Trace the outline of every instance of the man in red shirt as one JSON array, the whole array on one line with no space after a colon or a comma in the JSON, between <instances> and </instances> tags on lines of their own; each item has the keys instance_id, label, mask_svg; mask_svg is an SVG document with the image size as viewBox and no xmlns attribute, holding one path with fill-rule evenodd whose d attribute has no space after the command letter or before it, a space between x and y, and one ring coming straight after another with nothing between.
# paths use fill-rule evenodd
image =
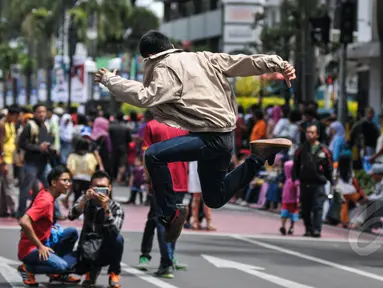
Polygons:
<instances>
[{"instance_id":1,"label":"man in red shirt","mask_svg":"<svg viewBox=\"0 0 383 288\"><path fill-rule=\"evenodd\" d=\"M154 235L154 231L157 227L157 236L161 255L160 266L157 272L156 271L154 276L166 278L174 278L173 272L174 268L178 270L187 270L187 265L179 263L174 257L175 243L165 243L164 238L165 230L164 226L158 223L158 218L161 214L159 208L156 204L155 197L152 197L147 221L145 227L141 247L141 252L142 254L139 259L139 269L146 271L151 258L150 254L152 247ZM167 125L154 120L150 111L146 111L145 116L149 120L144 130L144 151L153 144L176 137L188 134L187 131L171 127ZM173 189L176 193L176 198L177 204L182 204L185 195L188 189L188 162L174 162L168 164L173 184ZM149 179L148 174L146 179Z\"/></svg>"},{"instance_id":2,"label":"man in red shirt","mask_svg":"<svg viewBox=\"0 0 383 288\"><path fill-rule=\"evenodd\" d=\"M54 202L61 194L65 194L70 188L71 184L71 178L69 170L63 166L56 166L49 174L47 178L49 185L48 189L42 189L35 195L29 208L21 218L19 223L22 229L21 236L18 247L18 259L24 263L18 267L18 271L22 276L24 284L30 286L39 286L33 274L46 274L50 275L50 282L72 283L79 283L81 278L75 278L69 275L68 271L73 268L78 261L73 253L73 248L78 238L78 234L76 229L72 227L62 230L62 228L54 223Z\"/></svg>"}]
</instances>

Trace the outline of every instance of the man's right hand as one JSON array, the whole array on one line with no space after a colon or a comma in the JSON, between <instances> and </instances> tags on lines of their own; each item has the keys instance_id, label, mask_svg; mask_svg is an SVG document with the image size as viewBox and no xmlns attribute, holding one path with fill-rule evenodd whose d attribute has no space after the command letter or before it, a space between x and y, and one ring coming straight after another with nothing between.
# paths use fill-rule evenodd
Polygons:
<instances>
[{"instance_id":1,"label":"man's right hand","mask_svg":"<svg viewBox=\"0 0 383 288\"><path fill-rule=\"evenodd\" d=\"M48 151L49 143L48 142L44 142L40 144L40 151L44 152L47 151Z\"/></svg>"},{"instance_id":2,"label":"man's right hand","mask_svg":"<svg viewBox=\"0 0 383 288\"><path fill-rule=\"evenodd\" d=\"M38 250L40 261L47 261L49 257L49 253L52 252L50 253L55 253L53 249L50 248L43 245L38 249Z\"/></svg>"},{"instance_id":3,"label":"man's right hand","mask_svg":"<svg viewBox=\"0 0 383 288\"><path fill-rule=\"evenodd\" d=\"M96 192L91 188L87 190L84 199L85 197L86 201L93 199L96 199Z\"/></svg>"}]
</instances>

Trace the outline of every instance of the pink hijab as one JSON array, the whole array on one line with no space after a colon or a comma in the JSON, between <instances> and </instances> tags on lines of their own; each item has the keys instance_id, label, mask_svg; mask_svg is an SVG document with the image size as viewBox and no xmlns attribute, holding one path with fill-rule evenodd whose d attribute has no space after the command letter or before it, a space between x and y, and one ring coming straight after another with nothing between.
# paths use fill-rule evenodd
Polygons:
<instances>
[{"instance_id":1,"label":"pink hijab","mask_svg":"<svg viewBox=\"0 0 383 288\"><path fill-rule=\"evenodd\" d=\"M282 110L280 106L275 106L272 111L272 117L275 124L279 121L282 116Z\"/></svg>"},{"instance_id":2,"label":"pink hijab","mask_svg":"<svg viewBox=\"0 0 383 288\"><path fill-rule=\"evenodd\" d=\"M95 141L99 139L100 137L104 136L108 136L109 125L109 121L106 119L102 117L97 117L99 118L96 118L93 125L93 129L91 138Z\"/></svg>"}]
</instances>

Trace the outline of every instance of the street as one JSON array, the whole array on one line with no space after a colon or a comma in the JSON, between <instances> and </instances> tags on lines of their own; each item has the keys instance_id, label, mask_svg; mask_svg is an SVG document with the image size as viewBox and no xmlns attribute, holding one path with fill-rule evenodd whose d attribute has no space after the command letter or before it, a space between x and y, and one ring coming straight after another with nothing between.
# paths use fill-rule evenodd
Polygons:
<instances>
[{"instance_id":1,"label":"street","mask_svg":"<svg viewBox=\"0 0 383 288\"><path fill-rule=\"evenodd\" d=\"M163 288L231 287L268 288L284 287L291 288L357 287L382 288L383 278L381 271L383 264L382 238L376 238L370 235L362 235L342 229L325 226L323 230L323 237L319 239L301 237L303 230L302 223L297 223L295 236L283 237L279 235L279 216L270 213L237 208L229 206L213 212L214 224L219 229L216 233L184 231L177 244L176 256L179 261L189 265L189 271L177 271L173 280L158 279L152 276L159 264L159 255L157 242L153 248L150 272L145 273L135 269L140 253L140 244L147 211L147 207L125 206L126 217L123 232L125 239L125 248L123 259L122 287ZM23 287L20 276L16 273L17 261L17 244L20 232L15 220L5 219L0 221L1 236L0 243L0 287ZM108 276L105 269L98 281L99 287L107 287ZM55 287L47 283L48 278L42 275L37 278L41 287ZM62 226L75 226L81 229L81 221L63 221Z\"/></svg>"}]
</instances>

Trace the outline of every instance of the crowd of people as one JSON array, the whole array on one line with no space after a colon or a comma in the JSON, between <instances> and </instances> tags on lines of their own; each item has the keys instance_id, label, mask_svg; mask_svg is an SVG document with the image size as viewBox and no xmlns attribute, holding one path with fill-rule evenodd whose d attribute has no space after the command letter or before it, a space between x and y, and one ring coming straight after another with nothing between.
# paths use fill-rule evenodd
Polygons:
<instances>
[{"instance_id":1,"label":"crowd of people","mask_svg":"<svg viewBox=\"0 0 383 288\"><path fill-rule=\"evenodd\" d=\"M240 163L251 153L246 148L250 141L277 137L288 138L293 143L290 149L278 154L273 166L266 167L265 171L255 177L248 187L238 192L231 202L239 205L254 207L281 213L282 223L280 231L283 235L293 234L294 223L301 216L306 228L305 236L321 237L321 224L325 221L336 224L340 222L344 228L357 228L373 217L379 217L383 216L380 203L383 192L381 188L382 152L382 138L380 128L382 117L376 117L373 108L366 108L365 116L361 116L355 121L350 117L346 127L338 121L335 113L319 114L317 103L313 102L301 103L296 110L287 105L281 107L277 106L261 109L259 105L253 105L245 115L240 106L235 133L236 153L233 157L233 165ZM354 171L364 169L377 184L375 191L370 195L366 195L358 183ZM367 230L381 229L381 224L378 220L372 225L368 225ZM356 212L350 220L350 210L356 207L360 208ZM291 225L289 229L285 227L287 218L291 220Z\"/></svg>"}]
</instances>

